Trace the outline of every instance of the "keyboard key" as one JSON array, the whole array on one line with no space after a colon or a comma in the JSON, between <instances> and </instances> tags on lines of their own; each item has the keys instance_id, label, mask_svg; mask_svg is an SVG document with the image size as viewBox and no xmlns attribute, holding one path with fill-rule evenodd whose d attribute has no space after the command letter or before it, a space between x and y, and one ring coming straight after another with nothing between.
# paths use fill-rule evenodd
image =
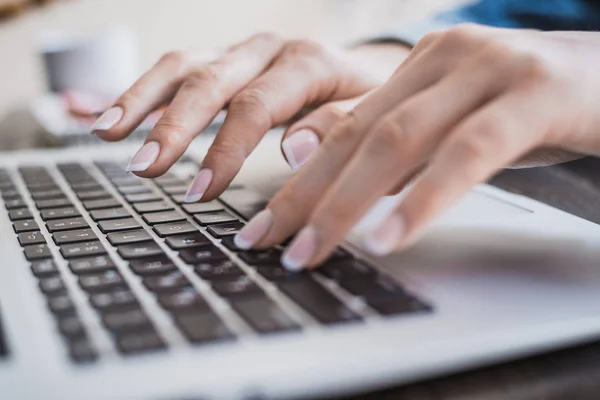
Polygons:
<instances>
[{"instance_id":1,"label":"keyboard key","mask_svg":"<svg viewBox=\"0 0 600 400\"><path fill-rule=\"evenodd\" d=\"M20 209L14 209L9 211L9 217L11 221L16 221L20 220L31 219L32 215L28 208L22 208Z\"/></svg>"},{"instance_id":2,"label":"keyboard key","mask_svg":"<svg viewBox=\"0 0 600 400\"><path fill-rule=\"evenodd\" d=\"M135 354L166 349L165 343L155 330L153 329L148 329L143 332L130 332L118 335L116 339L117 348L121 353L126 355Z\"/></svg>"},{"instance_id":3,"label":"keyboard key","mask_svg":"<svg viewBox=\"0 0 600 400\"><path fill-rule=\"evenodd\" d=\"M91 293L105 292L106 291L115 288L126 288L127 284L119 273L115 271L110 270L102 273L89 275L80 276L79 281L81 287L85 290Z\"/></svg>"},{"instance_id":4,"label":"keyboard key","mask_svg":"<svg viewBox=\"0 0 600 400\"><path fill-rule=\"evenodd\" d=\"M41 216L44 221L55 219L59 219L73 217L77 217L81 215L78 210L72 207L66 207L62 208L45 209L41 210Z\"/></svg>"},{"instance_id":5,"label":"keyboard key","mask_svg":"<svg viewBox=\"0 0 600 400\"><path fill-rule=\"evenodd\" d=\"M232 236L238 233L240 229L244 227L244 224L240 222L233 222L235 223L230 223L218 225L213 225L208 227L206 231L216 238L221 238L227 236Z\"/></svg>"},{"instance_id":6,"label":"keyboard key","mask_svg":"<svg viewBox=\"0 0 600 400\"><path fill-rule=\"evenodd\" d=\"M249 251L238 252L238 257L248 264L255 266L264 266L271 265L276 266L280 265L280 261L282 253L280 249L265 249L267 250Z\"/></svg>"},{"instance_id":7,"label":"keyboard key","mask_svg":"<svg viewBox=\"0 0 600 400\"><path fill-rule=\"evenodd\" d=\"M70 339L86 337L86 332L82 322L77 315L71 315L58 319L58 328L62 335Z\"/></svg>"},{"instance_id":8,"label":"keyboard key","mask_svg":"<svg viewBox=\"0 0 600 400\"><path fill-rule=\"evenodd\" d=\"M143 219L150 225L161 223L175 222L185 220L185 216L178 211L163 211L165 212L147 213L143 215Z\"/></svg>"},{"instance_id":9,"label":"keyboard key","mask_svg":"<svg viewBox=\"0 0 600 400\"><path fill-rule=\"evenodd\" d=\"M233 237L234 236L227 236L222 238L221 243L224 246L228 249L234 252L236 252L243 251L237 247L234 242Z\"/></svg>"},{"instance_id":10,"label":"keyboard key","mask_svg":"<svg viewBox=\"0 0 600 400\"><path fill-rule=\"evenodd\" d=\"M116 208L106 209L94 210L90 212L90 215L94 221L98 221L112 219L116 219L128 217L131 217L131 213L122 207L118 207Z\"/></svg>"},{"instance_id":11,"label":"keyboard key","mask_svg":"<svg viewBox=\"0 0 600 400\"><path fill-rule=\"evenodd\" d=\"M192 232L198 232L198 228L197 228L190 223L186 221L181 221L183 222L178 222L162 224L154 225L153 229L158 235L162 237Z\"/></svg>"},{"instance_id":12,"label":"keyboard key","mask_svg":"<svg viewBox=\"0 0 600 400\"><path fill-rule=\"evenodd\" d=\"M121 205L117 200L113 198L108 198L110 199L91 200L85 201L83 203L84 207L88 210L93 210L117 207Z\"/></svg>"},{"instance_id":13,"label":"keyboard key","mask_svg":"<svg viewBox=\"0 0 600 400\"><path fill-rule=\"evenodd\" d=\"M140 213L156 212L163 211L171 210L174 208L168 202L164 201L157 201L155 202L136 203L132 205L136 211Z\"/></svg>"},{"instance_id":14,"label":"keyboard key","mask_svg":"<svg viewBox=\"0 0 600 400\"><path fill-rule=\"evenodd\" d=\"M184 194L186 193L188 189L188 185L184 184L180 184L182 185L174 185L166 186L162 187L162 190L169 195L173 195Z\"/></svg>"},{"instance_id":15,"label":"keyboard key","mask_svg":"<svg viewBox=\"0 0 600 400\"><path fill-rule=\"evenodd\" d=\"M88 363L96 361L98 357L97 353L90 341L86 338L82 338L77 340L69 342L69 356L71 360L77 363Z\"/></svg>"},{"instance_id":16,"label":"keyboard key","mask_svg":"<svg viewBox=\"0 0 600 400\"><path fill-rule=\"evenodd\" d=\"M56 189L54 190L42 191L38 191L31 193L31 196L35 201L42 200L61 198L62 198L66 197L62 190Z\"/></svg>"},{"instance_id":17,"label":"keyboard key","mask_svg":"<svg viewBox=\"0 0 600 400\"><path fill-rule=\"evenodd\" d=\"M128 194L124 196L126 200L130 203L136 203L147 202L158 201L162 199L163 198L159 195L154 193L148 192L150 193L140 193Z\"/></svg>"},{"instance_id":18,"label":"keyboard key","mask_svg":"<svg viewBox=\"0 0 600 400\"><path fill-rule=\"evenodd\" d=\"M90 301L93 307L103 313L110 311L117 311L135 308L139 308L139 304L133 292L128 289L119 289L102 293L95 293L90 296Z\"/></svg>"},{"instance_id":19,"label":"keyboard key","mask_svg":"<svg viewBox=\"0 0 600 400\"><path fill-rule=\"evenodd\" d=\"M189 280L179 271L175 271L165 275L153 276L144 278L143 282L148 289L156 293L170 293L177 292L185 288L191 287Z\"/></svg>"},{"instance_id":20,"label":"keyboard key","mask_svg":"<svg viewBox=\"0 0 600 400\"><path fill-rule=\"evenodd\" d=\"M69 266L72 272L77 275L91 274L95 274L110 270L115 270L116 266L112 260L108 255L100 255L98 256L73 259L69 261Z\"/></svg>"},{"instance_id":21,"label":"keyboard key","mask_svg":"<svg viewBox=\"0 0 600 400\"><path fill-rule=\"evenodd\" d=\"M81 242L97 239L97 237L91 228L82 229L67 231L57 232L52 234L54 241L58 245Z\"/></svg>"},{"instance_id":22,"label":"keyboard key","mask_svg":"<svg viewBox=\"0 0 600 400\"><path fill-rule=\"evenodd\" d=\"M53 260L49 259L45 259L47 260L35 261L31 263L31 268L34 275L38 277L47 277L57 275L58 271L55 264Z\"/></svg>"},{"instance_id":23,"label":"keyboard key","mask_svg":"<svg viewBox=\"0 0 600 400\"><path fill-rule=\"evenodd\" d=\"M233 278L238 277L244 275L244 272L233 262L229 260L222 261L217 261L209 263L204 263L196 265L195 270L196 274L202 278L211 281L215 280L224 279L230 280Z\"/></svg>"},{"instance_id":24,"label":"keyboard key","mask_svg":"<svg viewBox=\"0 0 600 400\"><path fill-rule=\"evenodd\" d=\"M7 201L20 198L20 196L19 192L15 189L13 190L3 190L1 194L3 200L6 201Z\"/></svg>"},{"instance_id":25,"label":"keyboard key","mask_svg":"<svg viewBox=\"0 0 600 400\"><path fill-rule=\"evenodd\" d=\"M195 203L183 204L182 207L187 213L192 214L212 212L224 211L224 206L217 201L209 201L211 202L199 203Z\"/></svg>"},{"instance_id":26,"label":"keyboard key","mask_svg":"<svg viewBox=\"0 0 600 400\"><path fill-rule=\"evenodd\" d=\"M141 276L160 275L178 270L173 262L165 255L160 255L158 256L148 257L144 258L132 259L129 264L129 266L133 272Z\"/></svg>"},{"instance_id":27,"label":"keyboard key","mask_svg":"<svg viewBox=\"0 0 600 400\"><path fill-rule=\"evenodd\" d=\"M256 269L257 272L266 279L272 281L277 281L291 279L304 279L308 278L308 273L304 271L296 272L291 272L284 268L280 265L268 265L264 266L257 266Z\"/></svg>"},{"instance_id":28,"label":"keyboard key","mask_svg":"<svg viewBox=\"0 0 600 400\"><path fill-rule=\"evenodd\" d=\"M278 287L289 297L303 308L318 321L324 324L329 324L359 320L360 317L343 304L340 300L317 283L309 278L304 279L280 281Z\"/></svg>"},{"instance_id":29,"label":"keyboard key","mask_svg":"<svg viewBox=\"0 0 600 400\"><path fill-rule=\"evenodd\" d=\"M243 275L230 280L215 280L210 283L214 291L224 297L232 297L246 295L255 295L258 293L262 293L262 290L247 276Z\"/></svg>"},{"instance_id":30,"label":"keyboard key","mask_svg":"<svg viewBox=\"0 0 600 400\"><path fill-rule=\"evenodd\" d=\"M162 307L174 314L191 313L196 313L209 310L209 306L199 293L192 289L185 289L175 293L162 295L157 298Z\"/></svg>"},{"instance_id":31,"label":"keyboard key","mask_svg":"<svg viewBox=\"0 0 600 400\"><path fill-rule=\"evenodd\" d=\"M36 221L32 219L27 219L29 220L25 220L15 221L13 224L13 228L15 232L15 233L19 233L39 230L39 227Z\"/></svg>"},{"instance_id":32,"label":"keyboard key","mask_svg":"<svg viewBox=\"0 0 600 400\"><path fill-rule=\"evenodd\" d=\"M103 316L103 323L108 329L114 333L118 333L130 331L152 330L153 328L149 319L141 309L132 309L130 310L114 311L105 313Z\"/></svg>"},{"instance_id":33,"label":"keyboard key","mask_svg":"<svg viewBox=\"0 0 600 400\"><path fill-rule=\"evenodd\" d=\"M319 267L317 271L331 279L336 281L352 279L368 279L374 277L376 273L374 269L366 264L357 260L352 260L347 262L327 262Z\"/></svg>"},{"instance_id":34,"label":"keyboard key","mask_svg":"<svg viewBox=\"0 0 600 400\"><path fill-rule=\"evenodd\" d=\"M199 232L195 232L182 235L170 236L166 238L166 242L169 247L176 250L188 248L199 247L211 245L211 241L203 234Z\"/></svg>"},{"instance_id":35,"label":"keyboard key","mask_svg":"<svg viewBox=\"0 0 600 400\"><path fill-rule=\"evenodd\" d=\"M48 298L48 306L52 313L56 315L61 316L73 315L75 312L75 308L73 303L69 297L65 293L60 295L52 296Z\"/></svg>"},{"instance_id":36,"label":"keyboard key","mask_svg":"<svg viewBox=\"0 0 600 400\"><path fill-rule=\"evenodd\" d=\"M21 246L37 244L46 243L45 239L42 233L38 231L36 232L26 232L18 234L18 239Z\"/></svg>"},{"instance_id":37,"label":"keyboard key","mask_svg":"<svg viewBox=\"0 0 600 400\"><path fill-rule=\"evenodd\" d=\"M57 276L43 278L39 280L39 285L40 289L44 294L48 295L52 295L56 294L63 293L66 289L63 282L61 278Z\"/></svg>"},{"instance_id":38,"label":"keyboard key","mask_svg":"<svg viewBox=\"0 0 600 400\"><path fill-rule=\"evenodd\" d=\"M61 231L77 229L85 228L89 228L89 226L85 220L81 217L74 217L76 218L59 219L46 222L46 226L51 233Z\"/></svg>"},{"instance_id":39,"label":"keyboard key","mask_svg":"<svg viewBox=\"0 0 600 400\"><path fill-rule=\"evenodd\" d=\"M122 231L136 229L143 227L133 218L125 218L123 219L113 220L99 221L98 225L100 229L103 233Z\"/></svg>"},{"instance_id":40,"label":"keyboard key","mask_svg":"<svg viewBox=\"0 0 600 400\"><path fill-rule=\"evenodd\" d=\"M77 196L81 201L92 200L111 198L113 196L105 190L99 189L101 190L95 190L81 191L77 192Z\"/></svg>"},{"instance_id":41,"label":"keyboard key","mask_svg":"<svg viewBox=\"0 0 600 400\"><path fill-rule=\"evenodd\" d=\"M158 244L152 241L145 242L128 244L121 245L117 247L117 251L122 258L126 260L137 258L159 255L163 254L163 251Z\"/></svg>"},{"instance_id":42,"label":"keyboard key","mask_svg":"<svg viewBox=\"0 0 600 400\"><path fill-rule=\"evenodd\" d=\"M86 257L98 255L102 255L106 253L105 249L101 243L102 242L95 240L97 241L93 241L83 242L79 243L67 244L60 246L60 251L64 258L68 259L76 257Z\"/></svg>"},{"instance_id":43,"label":"keyboard key","mask_svg":"<svg viewBox=\"0 0 600 400\"><path fill-rule=\"evenodd\" d=\"M14 209L27 207L27 204L21 198L17 198L19 199L7 200L4 202L6 210L12 210Z\"/></svg>"},{"instance_id":44,"label":"keyboard key","mask_svg":"<svg viewBox=\"0 0 600 400\"><path fill-rule=\"evenodd\" d=\"M118 232L108 233L107 237L110 243L114 246L122 244L126 244L152 240L152 237L143 229L137 229L139 230L134 230L122 232Z\"/></svg>"},{"instance_id":45,"label":"keyboard key","mask_svg":"<svg viewBox=\"0 0 600 400\"><path fill-rule=\"evenodd\" d=\"M37 200L36 203L37 208L41 210L45 209L58 208L63 207L74 206L73 205L69 199L65 198L56 198L58 199Z\"/></svg>"},{"instance_id":46,"label":"keyboard key","mask_svg":"<svg viewBox=\"0 0 600 400\"><path fill-rule=\"evenodd\" d=\"M272 300L264 296L247 299L234 299L231 304L235 311L255 329L258 333L270 333L294 330L300 329L300 326Z\"/></svg>"},{"instance_id":47,"label":"keyboard key","mask_svg":"<svg viewBox=\"0 0 600 400\"><path fill-rule=\"evenodd\" d=\"M221 260L226 260L227 256L219 249L215 246L208 247L204 247L195 249L182 249L179 254L180 258L184 261L189 264L195 265L204 263L209 262Z\"/></svg>"},{"instance_id":48,"label":"keyboard key","mask_svg":"<svg viewBox=\"0 0 600 400\"><path fill-rule=\"evenodd\" d=\"M191 343L201 343L220 340L230 340L234 338L233 334L221 320L213 312L207 311L209 312L190 314L181 314L175 316L175 323Z\"/></svg>"},{"instance_id":49,"label":"keyboard key","mask_svg":"<svg viewBox=\"0 0 600 400\"><path fill-rule=\"evenodd\" d=\"M353 278L349 279L343 279L338 282L340 286L352 295L367 298L394 296L401 296L405 295L404 289L391 279L387 277L374 275L373 277L364 279L357 279Z\"/></svg>"},{"instance_id":50,"label":"keyboard key","mask_svg":"<svg viewBox=\"0 0 600 400\"><path fill-rule=\"evenodd\" d=\"M180 195L175 195L171 196L171 199L177 204L183 204L185 203L185 199L186 195L184 194L178 194Z\"/></svg>"},{"instance_id":51,"label":"keyboard key","mask_svg":"<svg viewBox=\"0 0 600 400\"><path fill-rule=\"evenodd\" d=\"M378 297L366 299L366 303L372 308L380 314L386 316L392 316L401 314L405 314L421 312L430 312L431 308L430 306L409 295L400 295L393 297Z\"/></svg>"},{"instance_id":52,"label":"keyboard key","mask_svg":"<svg viewBox=\"0 0 600 400\"><path fill-rule=\"evenodd\" d=\"M23 247L25 256L28 261L38 260L52 257L52 253L46 244L39 244L37 245L31 245Z\"/></svg>"},{"instance_id":53,"label":"keyboard key","mask_svg":"<svg viewBox=\"0 0 600 400\"><path fill-rule=\"evenodd\" d=\"M135 185L136 181L130 181L128 185L122 185L117 187L117 189L122 195L137 194L147 193L151 193L151 190L147 187L143 185ZM117 184L119 183L124 184L129 182L122 180L113 183Z\"/></svg>"},{"instance_id":54,"label":"keyboard key","mask_svg":"<svg viewBox=\"0 0 600 400\"><path fill-rule=\"evenodd\" d=\"M79 196L79 194L88 192L97 191L104 191L104 190L103 186L95 182L84 182L80 183L75 183L70 185L74 192Z\"/></svg>"},{"instance_id":55,"label":"keyboard key","mask_svg":"<svg viewBox=\"0 0 600 400\"><path fill-rule=\"evenodd\" d=\"M221 211L219 212L198 214L194 215L194 219L202 226L225 223L235 222L239 220L227 211Z\"/></svg>"}]
</instances>

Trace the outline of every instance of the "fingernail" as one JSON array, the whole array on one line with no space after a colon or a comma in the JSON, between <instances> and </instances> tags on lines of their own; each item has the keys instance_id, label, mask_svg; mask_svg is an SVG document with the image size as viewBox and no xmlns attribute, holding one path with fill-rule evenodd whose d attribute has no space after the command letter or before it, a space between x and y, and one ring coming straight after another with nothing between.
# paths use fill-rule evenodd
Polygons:
<instances>
[{"instance_id":1,"label":"fingernail","mask_svg":"<svg viewBox=\"0 0 600 400\"><path fill-rule=\"evenodd\" d=\"M249 222L234 238L234 244L240 249L246 250L251 248L255 244L267 233L273 222L273 214L271 210L267 208L260 212L253 218Z\"/></svg>"},{"instance_id":2,"label":"fingernail","mask_svg":"<svg viewBox=\"0 0 600 400\"><path fill-rule=\"evenodd\" d=\"M314 228L309 226L302 229L290 245L285 251L282 257L281 262L286 269L293 272L298 271L304 268L313 256L316 249L316 232Z\"/></svg>"},{"instance_id":3,"label":"fingernail","mask_svg":"<svg viewBox=\"0 0 600 400\"><path fill-rule=\"evenodd\" d=\"M114 126L120 121L123 116L123 110L120 106L116 106L109 109L102 114L91 127L92 134L96 131L102 130L106 130L110 129Z\"/></svg>"},{"instance_id":4,"label":"fingernail","mask_svg":"<svg viewBox=\"0 0 600 400\"><path fill-rule=\"evenodd\" d=\"M201 169L195 177L187 191L184 201L187 203L191 203L199 201L202 197L207 189L213 178L213 174L211 170L204 168L206 169Z\"/></svg>"},{"instance_id":5,"label":"fingernail","mask_svg":"<svg viewBox=\"0 0 600 400\"><path fill-rule=\"evenodd\" d=\"M126 169L127 172L132 172L143 171L150 167L156 160L160 152L160 143L152 141L143 145L140 149L130 161Z\"/></svg>"},{"instance_id":6,"label":"fingernail","mask_svg":"<svg viewBox=\"0 0 600 400\"><path fill-rule=\"evenodd\" d=\"M384 256L392 252L398 245L405 233L405 223L403 218L399 214L394 214L367 236L364 240L365 249L376 256Z\"/></svg>"},{"instance_id":7,"label":"fingernail","mask_svg":"<svg viewBox=\"0 0 600 400\"><path fill-rule=\"evenodd\" d=\"M295 132L282 142L282 148L288 162L294 171L298 170L301 166L307 162L311 156L318 148L320 143L319 138L314 131L307 129L302 129Z\"/></svg>"}]
</instances>

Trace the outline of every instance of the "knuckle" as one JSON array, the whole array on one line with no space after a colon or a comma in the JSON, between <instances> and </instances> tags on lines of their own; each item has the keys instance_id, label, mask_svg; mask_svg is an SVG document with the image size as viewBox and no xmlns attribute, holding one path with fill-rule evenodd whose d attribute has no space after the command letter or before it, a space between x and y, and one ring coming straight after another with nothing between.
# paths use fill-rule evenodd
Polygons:
<instances>
[{"instance_id":1,"label":"knuckle","mask_svg":"<svg viewBox=\"0 0 600 400\"><path fill-rule=\"evenodd\" d=\"M395 154L399 152L404 147L405 139L405 132L403 128L397 120L390 118L385 118L375 125L366 150L374 155L372 156Z\"/></svg>"},{"instance_id":2,"label":"knuckle","mask_svg":"<svg viewBox=\"0 0 600 400\"><path fill-rule=\"evenodd\" d=\"M338 121L343 119L347 115L347 111L345 111L339 107L332 104L328 104L321 107L319 111L323 118L327 120Z\"/></svg>"},{"instance_id":3,"label":"knuckle","mask_svg":"<svg viewBox=\"0 0 600 400\"><path fill-rule=\"evenodd\" d=\"M285 51L290 55L297 56L299 55L304 56L319 57L327 52L324 45L316 41L305 39L302 40L294 40L287 42Z\"/></svg>"},{"instance_id":4,"label":"knuckle","mask_svg":"<svg viewBox=\"0 0 600 400\"><path fill-rule=\"evenodd\" d=\"M261 32L254 34L251 39L256 40L258 40L272 43L281 41L281 37L279 34L272 32Z\"/></svg>"},{"instance_id":5,"label":"knuckle","mask_svg":"<svg viewBox=\"0 0 600 400\"><path fill-rule=\"evenodd\" d=\"M354 110L351 110L340 120L333 126L323 143L324 150L325 152L338 149L348 145L348 143L354 143L360 140L361 131L358 126L358 119Z\"/></svg>"},{"instance_id":6,"label":"knuckle","mask_svg":"<svg viewBox=\"0 0 600 400\"><path fill-rule=\"evenodd\" d=\"M190 56L184 51L176 50L178 51L171 51L166 53L160 58L159 62L161 63L172 64L178 67L181 67L186 64Z\"/></svg>"},{"instance_id":7,"label":"knuckle","mask_svg":"<svg viewBox=\"0 0 600 400\"><path fill-rule=\"evenodd\" d=\"M539 57L529 54L520 56L520 66L523 76L528 80L535 82L546 82L553 78L554 74L552 68L549 63Z\"/></svg>"},{"instance_id":8,"label":"knuckle","mask_svg":"<svg viewBox=\"0 0 600 400\"><path fill-rule=\"evenodd\" d=\"M247 121L253 125L265 129L271 128L272 122L271 115L269 111L269 104L265 91L260 88L248 88L234 97L230 103L229 110L232 114L240 115L246 117Z\"/></svg>"},{"instance_id":9,"label":"knuckle","mask_svg":"<svg viewBox=\"0 0 600 400\"><path fill-rule=\"evenodd\" d=\"M157 123L153 131L153 136L156 136L160 138L161 145L170 148L180 148L186 145L184 129L182 122L170 116L165 114Z\"/></svg>"},{"instance_id":10,"label":"knuckle","mask_svg":"<svg viewBox=\"0 0 600 400\"><path fill-rule=\"evenodd\" d=\"M443 32L441 31L433 31L426 34L416 43L415 48L416 49L420 48L425 47L437 41L443 36Z\"/></svg>"},{"instance_id":11,"label":"knuckle","mask_svg":"<svg viewBox=\"0 0 600 400\"><path fill-rule=\"evenodd\" d=\"M195 88L209 84L209 85L213 85L217 83L221 76L220 69L218 63L213 62L204 65L200 68L196 69L187 76L184 82L184 87L191 87Z\"/></svg>"},{"instance_id":12,"label":"knuckle","mask_svg":"<svg viewBox=\"0 0 600 400\"><path fill-rule=\"evenodd\" d=\"M458 44L467 43L471 41L480 37L481 32L481 28L479 25L470 23L465 23L449 29L444 32L443 39L445 41L448 43L457 45Z\"/></svg>"}]
</instances>

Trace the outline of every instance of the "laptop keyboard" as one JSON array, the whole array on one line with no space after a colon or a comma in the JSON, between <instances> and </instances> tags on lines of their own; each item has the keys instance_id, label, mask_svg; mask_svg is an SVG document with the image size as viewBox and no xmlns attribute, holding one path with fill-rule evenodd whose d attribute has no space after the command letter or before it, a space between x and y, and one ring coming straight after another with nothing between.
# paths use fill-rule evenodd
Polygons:
<instances>
[{"instance_id":1,"label":"laptop keyboard","mask_svg":"<svg viewBox=\"0 0 600 400\"><path fill-rule=\"evenodd\" d=\"M246 335L270 336L275 334L301 331L312 326L325 326L362 322L375 318L385 318L430 312L432 308L399 284L340 247L317 271L290 273L280 265L281 248L258 251L242 251L236 248L232 240L243 224L265 206L264 199L242 187L233 186L217 200L205 203L184 204L183 199L191 179L168 173L156 179L142 179L126 173L122 162L86 163L64 163L53 166L23 166L16 171L0 170L0 192L18 240L65 343L70 358L75 362L93 362L114 350L125 356L165 350L178 343L170 338L177 335L192 344L206 344L235 340ZM94 343L93 329L100 329L110 338L111 348L107 349ZM90 325L79 314L85 308L92 310L99 323ZM160 319L154 306L160 308L169 318ZM23 181L26 192L18 189L15 178ZM197 164L187 156L180 163ZM142 301L144 296L156 305Z\"/></svg>"}]
</instances>

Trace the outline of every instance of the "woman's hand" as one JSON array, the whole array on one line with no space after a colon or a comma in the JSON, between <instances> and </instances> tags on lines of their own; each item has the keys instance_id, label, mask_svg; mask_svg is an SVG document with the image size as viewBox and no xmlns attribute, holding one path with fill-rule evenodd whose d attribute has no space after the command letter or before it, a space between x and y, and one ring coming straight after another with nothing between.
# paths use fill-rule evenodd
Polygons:
<instances>
[{"instance_id":1,"label":"woman's hand","mask_svg":"<svg viewBox=\"0 0 600 400\"><path fill-rule=\"evenodd\" d=\"M506 30L467 25L442 32L431 33L420 41L406 60L385 85L370 95L333 128L311 160L277 193L266 209L245 227L236 238L238 246L263 248L278 244L296 233L295 238L284 254L282 261L287 268L295 270L320 264L344 238L353 226L380 197L413 182L404 199L385 221L365 238L365 246L374 254L383 255L411 244L429 222L475 185L486 180L499 169L515 162L534 150L548 148L587 154L600 154L600 34Z\"/></svg>"},{"instance_id":2,"label":"woman's hand","mask_svg":"<svg viewBox=\"0 0 600 400\"><path fill-rule=\"evenodd\" d=\"M385 82L408 52L404 46L381 44L367 45L346 51L331 49L312 41L300 40L287 41L273 34L258 34L215 57L194 51L168 53L115 102L114 106L100 117L93 128L94 133L108 141L121 140L131 133L149 113L166 103L170 104L146 140L144 145L132 159L128 169L141 177L154 177L165 173L185 151L189 144L212 120L221 109L228 107L227 118L205 158L200 171L190 187L185 201L211 200L220 194L230 183L246 158L269 129L287 121L304 108L322 106L288 129L282 147L291 167L298 168L318 146L324 134L343 114L344 101L364 94Z\"/></svg>"}]
</instances>

